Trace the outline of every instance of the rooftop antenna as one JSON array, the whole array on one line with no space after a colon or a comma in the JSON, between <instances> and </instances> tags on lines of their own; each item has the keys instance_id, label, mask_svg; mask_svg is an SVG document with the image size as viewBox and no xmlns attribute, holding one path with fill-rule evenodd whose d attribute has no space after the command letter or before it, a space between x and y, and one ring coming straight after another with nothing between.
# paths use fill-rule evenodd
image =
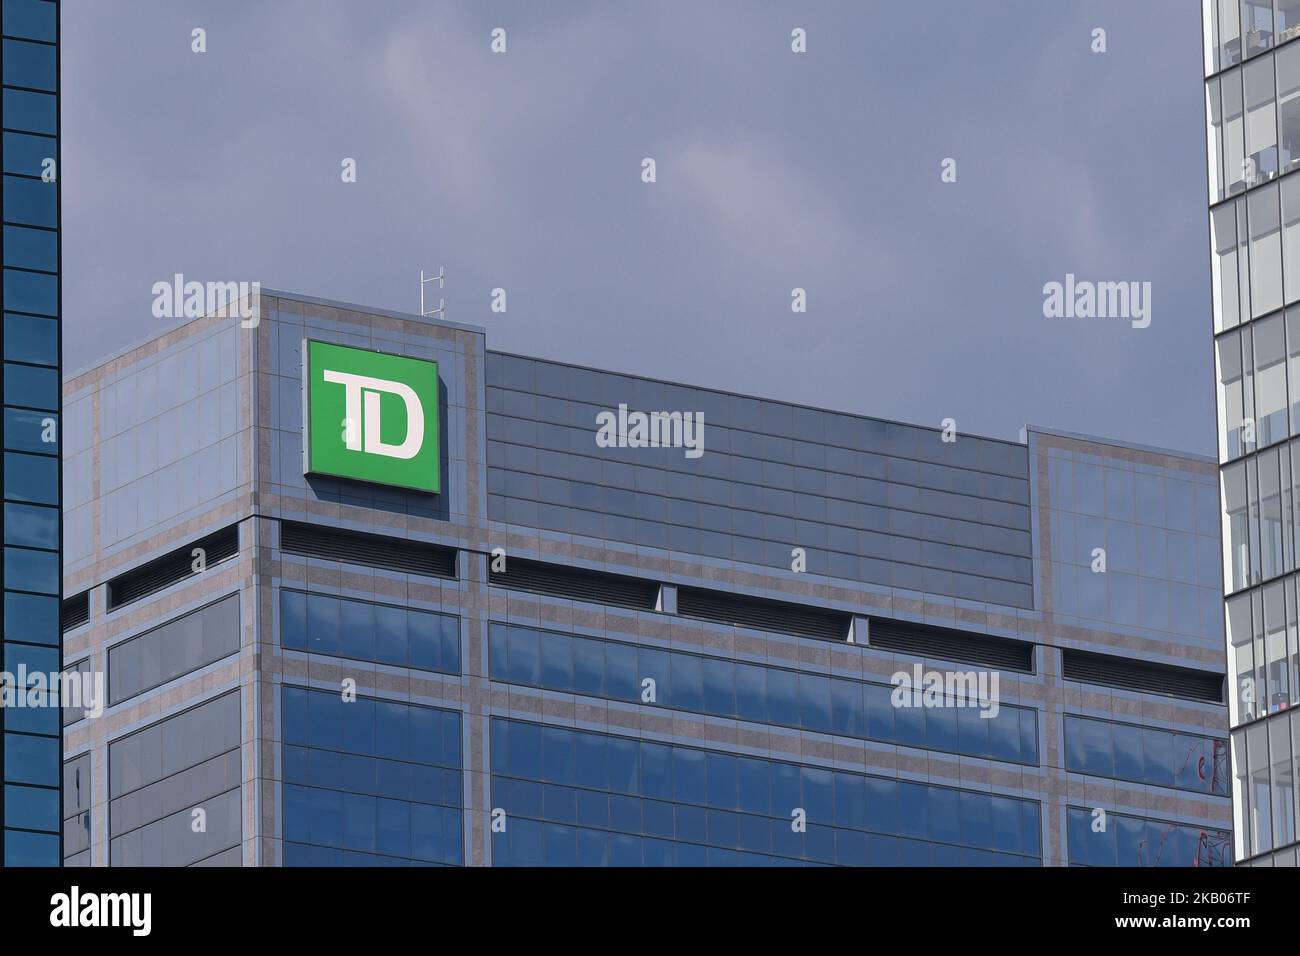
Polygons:
<instances>
[{"instance_id":1,"label":"rooftop antenna","mask_svg":"<svg viewBox=\"0 0 1300 956\"><path fill-rule=\"evenodd\" d=\"M439 296L439 303L437 308L426 310L425 295L425 287L427 283L436 281L440 290L445 286L445 269L441 266L437 274L426 277L422 268L420 274L420 313L422 317L436 316L441 317L445 311L445 304L443 298Z\"/></svg>"}]
</instances>

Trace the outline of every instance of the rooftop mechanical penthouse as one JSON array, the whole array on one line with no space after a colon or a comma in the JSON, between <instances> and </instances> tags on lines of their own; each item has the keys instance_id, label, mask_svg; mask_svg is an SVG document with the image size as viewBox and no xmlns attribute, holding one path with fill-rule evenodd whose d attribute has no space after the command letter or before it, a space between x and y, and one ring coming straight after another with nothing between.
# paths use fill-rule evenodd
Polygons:
<instances>
[{"instance_id":1,"label":"rooftop mechanical penthouse","mask_svg":"<svg viewBox=\"0 0 1300 956\"><path fill-rule=\"evenodd\" d=\"M69 666L108 674L103 715L66 714L65 847L68 863L91 865L1222 865L1231 862L1216 462L1031 428L1025 445L919 427L491 351L481 329L263 290L255 328L216 315L182 323L65 381L65 656ZM620 408L702 422L698 457L678 445L596 439Z\"/></svg>"}]
</instances>

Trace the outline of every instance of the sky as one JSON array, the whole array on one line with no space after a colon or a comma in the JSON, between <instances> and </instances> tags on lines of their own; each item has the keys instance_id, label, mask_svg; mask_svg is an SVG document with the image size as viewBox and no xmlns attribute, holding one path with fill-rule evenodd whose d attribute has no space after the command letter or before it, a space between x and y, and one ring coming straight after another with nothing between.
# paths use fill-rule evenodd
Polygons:
<instances>
[{"instance_id":1,"label":"sky","mask_svg":"<svg viewBox=\"0 0 1300 956\"><path fill-rule=\"evenodd\" d=\"M156 281L240 281L373 307L419 313L419 273L446 269L446 318L486 328L489 348L887 418L1014 440L1026 424L1205 454L1215 450L1199 5L1189 0L933 0L927 3L563 0L500 2L409 0L64 0L62 67L65 368L73 372L172 323L151 314ZM1125 318L1045 317L1045 283L1077 281L1150 283L1150 325L1141 329ZM792 289L805 289L806 312L792 311ZM794 29L806 31L806 53L791 51ZM356 182L343 182L343 160L356 160ZM505 312L491 310L494 288L505 289ZM643 182L643 159L655 159L655 182ZM205 30L206 52L192 51L194 29ZM491 50L495 28L505 30L505 53ZM942 180L944 160L955 160L955 182ZM1105 30L1105 52L1093 51L1095 29Z\"/></svg>"}]
</instances>

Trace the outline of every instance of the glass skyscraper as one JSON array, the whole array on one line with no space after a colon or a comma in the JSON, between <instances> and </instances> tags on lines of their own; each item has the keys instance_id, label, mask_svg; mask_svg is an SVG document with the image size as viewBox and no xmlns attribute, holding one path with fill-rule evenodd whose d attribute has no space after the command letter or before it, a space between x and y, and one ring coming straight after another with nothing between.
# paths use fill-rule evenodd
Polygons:
<instances>
[{"instance_id":1,"label":"glass skyscraper","mask_svg":"<svg viewBox=\"0 0 1300 956\"><path fill-rule=\"evenodd\" d=\"M2 0L3 160L3 280L3 495L4 561L3 671L15 682L28 674L26 686L12 682L0 716L4 783L0 801L4 865L59 865L61 858L61 719L53 697L31 692L31 674L55 675L61 668L60 617L61 486L59 464L60 364L59 5L51 0Z\"/></svg>"},{"instance_id":2,"label":"glass skyscraper","mask_svg":"<svg viewBox=\"0 0 1300 956\"><path fill-rule=\"evenodd\" d=\"M1252 865L1297 865L1296 780L1300 766L1300 647L1297 640L1297 565L1300 555L1300 333L1300 63L1300 0L1203 0L1203 30L1207 126L1209 206L1221 496L1226 635L1228 664L1236 860Z\"/></svg>"},{"instance_id":3,"label":"glass skyscraper","mask_svg":"<svg viewBox=\"0 0 1300 956\"><path fill-rule=\"evenodd\" d=\"M753 865L1221 866L1231 860L1216 460L1031 428L1023 444L897 423L491 350L483 329L261 288L254 327L222 314L184 321L65 380L66 605L64 644L69 669L107 673L104 714L66 723L65 862L86 866ZM345 380L362 374L377 400L362 416L366 443L384 421L380 452L427 445L435 493L363 450L318 468L323 447L347 448ZM598 423L621 409L704 419L701 448L638 445L601 442ZM997 707L981 709L945 690L927 704L894 694L897 680L920 672L996 682Z\"/></svg>"}]
</instances>

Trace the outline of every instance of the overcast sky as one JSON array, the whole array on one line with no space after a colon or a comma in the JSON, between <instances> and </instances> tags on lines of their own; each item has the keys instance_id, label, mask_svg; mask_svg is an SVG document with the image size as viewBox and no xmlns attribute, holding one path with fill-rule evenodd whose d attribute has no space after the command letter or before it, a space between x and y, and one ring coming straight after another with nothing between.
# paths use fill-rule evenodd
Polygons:
<instances>
[{"instance_id":1,"label":"overcast sky","mask_svg":"<svg viewBox=\"0 0 1300 956\"><path fill-rule=\"evenodd\" d=\"M1189 0L846 2L432 2L428 0L65 0L63 15L63 146L65 365L72 371L157 330L150 287L180 271L189 279L244 282L418 313L418 271L446 267L447 318L486 327L489 347L889 418L1011 438L1027 423L1210 454L1214 438L1199 5ZM1123 319L1045 319L1043 286L1070 273L1082 280L1151 282L1151 326L1139 330ZM807 313L791 312L792 288L807 289ZM492 288L506 289L507 312L490 311ZM642 183L642 158L656 159L657 183ZM807 30L807 53L791 52L793 28ZM191 30L205 29L207 53L191 52ZM490 51L494 27L506 30L506 54ZM956 159L957 182L941 182L941 161ZM1091 52L1093 28L1106 29L1106 53ZM357 160L357 183L342 182L343 159Z\"/></svg>"}]
</instances>

